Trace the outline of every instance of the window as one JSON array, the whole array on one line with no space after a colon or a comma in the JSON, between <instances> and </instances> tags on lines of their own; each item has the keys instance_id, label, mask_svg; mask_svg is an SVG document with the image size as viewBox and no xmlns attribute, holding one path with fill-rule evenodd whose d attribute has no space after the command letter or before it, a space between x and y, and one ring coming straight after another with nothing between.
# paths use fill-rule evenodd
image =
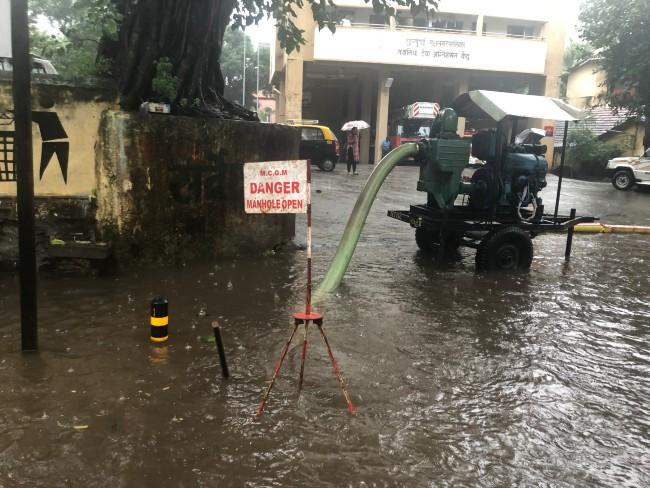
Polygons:
<instances>
[{"instance_id":1,"label":"window","mask_svg":"<svg viewBox=\"0 0 650 488\"><path fill-rule=\"evenodd\" d=\"M534 27L529 26L513 25L509 25L507 28L507 33L508 37L527 38L534 38Z\"/></svg>"},{"instance_id":2,"label":"window","mask_svg":"<svg viewBox=\"0 0 650 488\"><path fill-rule=\"evenodd\" d=\"M2 58L0 58L0 71L13 71L13 67L11 63L8 59Z\"/></svg>"},{"instance_id":3,"label":"window","mask_svg":"<svg viewBox=\"0 0 650 488\"><path fill-rule=\"evenodd\" d=\"M413 26L420 27L428 27L428 23L426 18L414 18L413 21Z\"/></svg>"},{"instance_id":4,"label":"window","mask_svg":"<svg viewBox=\"0 0 650 488\"><path fill-rule=\"evenodd\" d=\"M388 20L386 16L385 15L381 15L371 14L369 18L369 24L374 25L384 25L388 24Z\"/></svg>"},{"instance_id":5,"label":"window","mask_svg":"<svg viewBox=\"0 0 650 488\"><path fill-rule=\"evenodd\" d=\"M487 32L487 25L484 21L482 29L482 33L484 36ZM476 31L477 29L477 22L472 22L472 31Z\"/></svg>"},{"instance_id":6,"label":"window","mask_svg":"<svg viewBox=\"0 0 650 488\"><path fill-rule=\"evenodd\" d=\"M402 26L413 26L414 22L413 18L409 15L404 14L400 13L397 13L396 19L397 25Z\"/></svg>"},{"instance_id":7,"label":"window","mask_svg":"<svg viewBox=\"0 0 650 488\"><path fill-rule=\"evenodd\" d=\"M339 23L342 25L349 26L353 24L355 20L355 15L354 11L348 10L340 10L337 14L339 19Z\"/></svg>"},{"instance_id":8,"label":"window","mask_svg":"<svg viewBox=\"0 0 650 488\"><path fill-rule=\"evenodd\" d=\"M301 135L301 140L306 141L311 141L324 140L324 138L321 130L316 128L302 128Z\"/></svg>"},{"instance_id":9,"label":"window","mask_svg":"<svg viewBox=\"0 0 650 488\"><path fill-rule=\"evenodd\" d=\"M32 65L32 73L37 74L45 74L47 73L45 68L42 64L37 62L33 62Z\"/></svg>"},{"instance_id":10,"label":"window","mask_svg":"<svg viewBox=\"0 0 650 488\"><path fill-rule=\"evenodd\" d=\"M431 27L435 29L447 30L451 30L462 31L465 22L459 20L444 18L436 18L431 22Z\"/></svg>"}]
</instances>

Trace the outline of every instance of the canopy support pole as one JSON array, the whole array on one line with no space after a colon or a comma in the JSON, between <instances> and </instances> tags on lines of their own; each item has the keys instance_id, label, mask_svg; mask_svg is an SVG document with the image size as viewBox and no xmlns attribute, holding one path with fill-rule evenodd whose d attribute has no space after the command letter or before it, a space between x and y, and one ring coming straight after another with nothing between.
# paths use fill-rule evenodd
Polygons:
<instances>
[{"instance_id":1,"label":"canopy support pole","mask_svg":"<svg viewBox=\"0 0 650 488\"><path fill-rule=\"evenodd\" d=\"M569 121L565 121L563 141L562 155L561 156L560 171L557 189L555 209L554 212L554 223L558 223L557 222L559 207L561 189L563 178L564 168L566 155L567 139L568 133Z\"/></svg>"}]
</instances>

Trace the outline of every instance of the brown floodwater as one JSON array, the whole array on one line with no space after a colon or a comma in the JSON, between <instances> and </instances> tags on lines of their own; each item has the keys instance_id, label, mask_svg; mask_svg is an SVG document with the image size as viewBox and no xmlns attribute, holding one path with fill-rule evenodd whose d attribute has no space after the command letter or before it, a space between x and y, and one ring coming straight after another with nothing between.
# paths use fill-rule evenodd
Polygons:
<instances>
[{"instance_id":1,"label":"brown floodwater","mask_svg":"<svg viewBox=\"0 0 650 488\"><path fill-rule=\"evenodd\" d=\"M342 288L321 304L326 331L358 411L356 416L349 415L319 335L311 332L303 393L298 397L299 348L291 350L262 419L253 416L291 326L291 314L303 306L305 251L286 252L264 257L214 261L164 269L127 271L106 278L41 278L39 292L40 352L20 354L17 277L0 275L0 487L393 487L555 486L638 487L650 486L650 235L576 235L571 263L564 263L564 237L546 234L535 239L535 258L529 274L477 275L473 269L473 253L463 251L463 260L440 267L418 253L410 227L386 217L386 211L424 200L415 190L417 168L400 167L390 176L372 212ZM332 174L316 172L314 187L315 276L322 277L369 167L363 166L359 177L346 176L341 166ZM616 191L609 184L565 180L563 207L601 216L605 222L650 225L650 193ZM170 299L170 339L165 347L152 346L148 338L149 301L159 293ZM232 378L222 381L210 325L214 319L221 322ZM556 179L543 194L550 208ZM297 242L304 242L304 218L299 219Z\"/></svg>"}]
</instances>

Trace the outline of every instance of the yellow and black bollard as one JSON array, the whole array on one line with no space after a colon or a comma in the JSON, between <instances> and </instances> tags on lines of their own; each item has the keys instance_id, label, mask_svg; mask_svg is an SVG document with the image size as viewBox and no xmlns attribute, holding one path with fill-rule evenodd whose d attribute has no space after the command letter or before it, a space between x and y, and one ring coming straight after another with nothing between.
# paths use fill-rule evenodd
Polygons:
<instances>
[{"instance_id":1,"label":"yellow and black bollard","mask_svg":"<svg viewBox=\"0 0 650 488\"><path fill-rule=\"evenodd\" d=\"M153 299L151 303L150 336L151 341L158 343L164 342L168 340L168 325L169 321L168 312L168 302L163 296L158 296Z\"/></svg>"}]
</instances>

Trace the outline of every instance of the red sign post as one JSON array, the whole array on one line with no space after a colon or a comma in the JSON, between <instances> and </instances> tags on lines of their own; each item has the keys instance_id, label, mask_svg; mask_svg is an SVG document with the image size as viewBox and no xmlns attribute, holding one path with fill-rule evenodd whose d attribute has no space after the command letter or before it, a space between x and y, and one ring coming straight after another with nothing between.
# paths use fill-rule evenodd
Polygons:
<instances>
[{"instance_id":1,"label":"red sign post","mask_svg":"<svg viewBox=\"0 0 650 488\"><path fill-rule=\"evenodd\" d=\"M311 165L309 161L295 161L252 163L247 163L244 168L245 202L245 212L250 213L306 213L307 219L307 279L305 307L304 312L293 313L294 327L289 338L285 344L275 368L269 385L256 412L256 416L261 416L295 335L300 325L304 325L304 336L302 345L299 384L299 392L302 388L307 348L308 330L310 323L314 323L318 328L326 346L332 365L346 400L349 412L354 413L354 408L323 328L323 315L312 310L312 224L311 201Z\"/></svg>"}]
</instances>

